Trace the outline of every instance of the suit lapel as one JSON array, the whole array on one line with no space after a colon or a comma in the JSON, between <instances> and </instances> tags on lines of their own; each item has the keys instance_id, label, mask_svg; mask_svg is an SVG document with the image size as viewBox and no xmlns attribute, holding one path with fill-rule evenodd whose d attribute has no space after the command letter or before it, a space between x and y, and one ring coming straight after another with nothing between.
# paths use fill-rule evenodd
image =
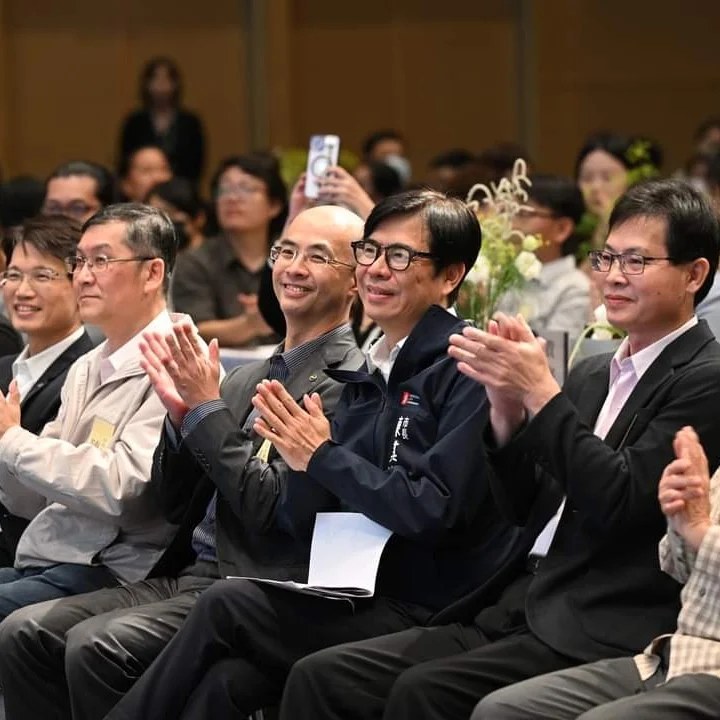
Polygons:
<instances>
[{"instance_id":1,"label":"suit lapel","mask_svg":"<svg viewBox=\"0 0 720 720\"><path fill-rule=\"evenodd\" d=\"M23 408L49 383L65 371L81 356L93 348L93 343L87 333L85 333L77 340L58 357L45 371L37 381L30 389L21 404Z\"/></svg>"},{"instance_id":2,"label":"suit lapel","mask_svg":"<svg viewBox=\"0 0 720 720\"><path fill-rule=\"evenodd\" d=\"M613 448L620 448L630 439L633 427L638 417L652 401L660 389L674 375L674 368L685 365L693 359L699 350L714 339L705 321L700 321L697 326L693 327L667 346L643 375L621 410L616 420L605 438L605 442Z\"/></svg>"},{"instance_id":3,"label":"suit lapel","mask_svg":"<svg viewBox=\"0 0 720 720\"><path fill-rule=\"evenodd\" d=\"M609 370L610 358L608 357L606 361L590 372L584 380L581 397L576 404L580 417L585 424L592 429L595 425L598 416L608 392L609 380Z\"/></svg>"}]
</instances>

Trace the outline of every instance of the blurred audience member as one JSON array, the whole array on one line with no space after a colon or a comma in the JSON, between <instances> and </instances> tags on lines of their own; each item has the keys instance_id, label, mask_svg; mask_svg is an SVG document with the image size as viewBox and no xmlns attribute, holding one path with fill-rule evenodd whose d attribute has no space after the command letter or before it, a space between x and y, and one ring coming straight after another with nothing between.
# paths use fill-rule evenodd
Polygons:
<instances>
[{"instance_id":1,"label":"blurred audience member","mask_svg":"<svg viewBox=\"0 0 720 720\"><path fill-rule=\"evenodd\" d=\"M195 249L204 243L203 229L206 221L205 207L194 185L187 178L175 177L152 187L146 199L147 204L165 211L173 222L178 238L178 250Z\"/></svg>"},{"instance_id":2,"label":"blurred audience member","mask_svg":"<svg viewBox=\"0 0 720 720\"><path fill-rule=\"evenodd\" d=\"M361 162L355 169L352 174L355 180L375 204L392 195L399 193L405 188L401 175L395 168L383 161Z\"/></svg>"},{"instance_id":3,"label":"blurred audience member","mask_svg":"<svg viewBox=\"0 0 720 720\"><path fill-rule=\"evenodd\" d=\"M592 135L587 139L577 155L575 166L575 176L584 198L587 209L592 217L584 231L589 238L593 248L601 247L607 233L607 222L616 201L626 189L637 182L657 176L662 163L662 152L659 146L646 138L637 137L633 138L609 132L602 132Z\"/></svg>"},{"instance_id":4,"label":"blurred audience member","mask_svg":"<svg viewBox=\"0 0 720 720\"><path fill-rule=\"evenodd\" d=\"M433 158L429 164L429 169L425 184L431 188L455 197L466 198L472 186L477 182L481 181L480 174L480 166L478 157L467 149L458 148L443 152Z\"/></svg>"},{"instance_id":5,"label":"blurred audience member","mask_svg":"<svg viewBox=\"0 0 720 720\"><path fill-rule=\"evenodd\" d=\"M383 162L393 167L400 176L404 187L409 183L412 173L410 164L405 154L405 142L403 136L397 131L389 129L372 132L362 143L362 161L366 163L373 162Z\"/></svg>"},{"instance_id":6,"label":"blurred audience member","mask_svg":"<svg viewBox=\"0 0 720 720\"><path fill-rule=\"evenodd\" d=\"M720 273L716 273L712 287L706 297L697 305L696 312L698 317L706 320L717 340L720 341ZM720 152L712 156L708 156L707 174L705 180L705 189L716 212L720 215Z\"/></svg>"},{"instance_id":7,"label":"blurred audience member","mask_svg":"<svg viewBox=\"0 0 720 720\"><path fill-rule=\"evenodd\" d=\"M139 148L124 156L118 169L119 187L125 201L142 203L153 186L166 181L172 177L172 172L167 155L159 146L148 145Z\"/></svg>"},{"instance_id":8,"label":"blurred audience member","mask_svg":"<svg viewBox=\"0 0 720 720\"><path fill-rule=\"evenodd\" d=\"M524 159L530 169L531 161L527 149L517 143L505 141L497 143L482 151L477 158L477 168L478 176L476 182L488 183L493 182L498 183L500 179L510 175L516 160L520 158Z\"/></svg>"},{"instance_id":9,"label":"blurred audience member","mask_svg":"<svg viewBox=\"0 0 720 720\"><path fill-rule=\"evenodd\" d=\"M202 337L208 339L217 338L221 346L232 347L244 346L272 336L272 331L259 313L257 295L261 275L265 267L271 243L281 233L287 214L287 193L276 158L267 153L253 153L231 157L222 162L211 183L220 233L208 239L201 247L179 256L171 294L175 309L193 316Z\"/></svg>"},{"instance_id":10,"label":"blurred audience member","mask_svg":"<svg viewBox=\"0 0 720 720\"><path fill-rule=\"evenodd\" d=\"M528 281L521 291L508 300L514 307L506 302L502 309L522 313L535 333L541 336L548 331L567 331L571 344L580 335L591 315L590 282L586 274L577 268L574 255L577 243L575 229L584 214L584 205L581 193L572 180L552 175L536 175L531 177L532 185L528 188L529 200L517 214L513 224L524 233L541 237L542 245L534 252L543 265L539 277Z\"/></svg>"},{"instance_id":11,"label":"blurred audience member","mask_svg":"<svg viewBox=\"0 0 720 720\"><path fill-rule=\"evenodd\" d=\"M157 57L148 62L142 72L140 80L140 99L143 107L129 115L123 123L120 142L120 157L121 161L137 149L150 145L156 145L164 151L168 158L174 174L186 178L196 185L202 173L204 161L204 135L202 125L197 115L183 108L181 104L183 87L180 72L175 62L168 57Z\"/></svg>"},{"instance_id":12,"label":"blurred audience member","mask_svg":"<svg viewBox=\"0 0 720 720\"><path fill-rule=\"evenodd\" d=\"M101 208L114 202L115 198L114 179L111 173L104 167L98 164L84 161L72 161L59 166L46 180L43 213L47 215L62 215L73 218L82 224Z\"/></svg>"},{"instance_id":13,"label":"blurred audience member","mask_svg":"<svg viewBox=\"0 0 720 720\"><path fill-rule=\"evenodd\" d=\"M19 355L15 351L0 358L0 391L6 396L11 381L15 380L20 395L21 427L38 435L47 422L55 418L60 406L60 390L70 367L74 361L93 347L92 341L81 325L75 292L65 262L67 257L75 255L81 232L80 222L71 218L58 216L40 216L24 223L12 251L7 269L2 275L3 296L13 327L26 334L27 344ZM28 523L27 519L11 514L0 504L0 566L12 566L18 540Z\"/></svg>"},{"instance_id":14,"label":"blurred audience member","mask_svg":"<svg viewBox=\"0 0 720 720\"><path fill-rule=\"evenodd\" d=\"M696 152L704 154L712 154L720 151L720 116L712 116L705 119L696 129L694 136L694 146Z\"/></svg>"}]
</instances>

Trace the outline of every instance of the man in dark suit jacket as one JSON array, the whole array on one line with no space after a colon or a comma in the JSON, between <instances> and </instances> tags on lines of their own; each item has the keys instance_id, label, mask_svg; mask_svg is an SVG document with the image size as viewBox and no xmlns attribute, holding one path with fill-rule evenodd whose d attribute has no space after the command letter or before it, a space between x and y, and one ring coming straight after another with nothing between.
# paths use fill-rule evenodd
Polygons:
<instances>
[{"instance_id":1,"label":"man in dark suit jacket","mask_svg":"<svg viewBox=\"0 0 720 720\"><path fill-rule=\"evenodd\" d=\"M198 345L190 327L177 330L174 341L160 336L149 337L144 350L148 375L168 411L164 431L154 457L152 483L159 494L168 520L178 525L177 535L146 581L56 601L27 608L4 625L2 682L7 718L71 717L99 718L109 711L177 631L202 591L226 575L250 575L282 580L307 578L309 543L299 541L276 522L275 509L285 491L288 469L281 457L252 430L253 408L251 401L258 383L267 378L280 379L295 399L314 392L321 396L330 417L343 387L325 373L326 369L354 370L363 362L349 324L349 310L356 294L350 241L362 234L362 220L343 208L322 207L304 212L287 228L294 260L274 265L274 285L287 320L287 338L270 359L235 368L219 387L218 342L212 341L208 357ZM42 681L43 693L27 693L30 687ZM114 651L95 652L100 646Z\"/></svg>"},{"instance_id":2,"label":"man in dark suit jacket","mask_svg":"<svg viewBox=\"0 0 720 720\"><path fill-rule=\"evenodd\" d=\"M690 424L698 430L713 467L720 461L720 431L716 422L720 394L720 348L705 323L695 318L694 305L707 293L716 269L720 247L719 222L703 197L688 186L675 181L657 181L632 188L616 203L605 248L590 255L611 323L629 334L615 357L591 357L572 371L562 391L552 378L541 344L520 319L502 317L486 331L470 328L451 338L450 354L458 360L461 371L485 385L492 406L486 439L495 471L493 493L507 516L522 524L549 497L564 498L558 512L532 548L526 572L517 572L498 593L497 583L482 587L434 618L440 627L420 628L315 654L296 664L285 688L282 719L366 718L467 719L479 701L494 690L537 675L605 657L623 656L641 650L654 636L673 630L679 606L679 585L660 571L656 546L666 527L656 499L658 482L673 453L672 440L679 427Z\"/></svg>"},{"instance_id":3,"label":"man in dark suit jacket","mask_svg":"<svg viewBox=\"0 0 720 720\"><path fill-rule=\"evenodd\" d=\"M15 328L26 334L28 343L19 355L8 355L0 358L0 392L6 394L13 379L18 382L21 396L21 426L38 435L46 423L55 418L60 406L60 391L70 366L80 356L92 349L93 343L81 325L71 279L67 273L64 260L74 253L80 237L80 226L76 221L63 217L43 217L26 222L12 251L7 269L3 274L3 290L6 307ZM13 566L17 542L30 519L10 513L0 504L0 566Z\"/></svg>"}]
</instances>

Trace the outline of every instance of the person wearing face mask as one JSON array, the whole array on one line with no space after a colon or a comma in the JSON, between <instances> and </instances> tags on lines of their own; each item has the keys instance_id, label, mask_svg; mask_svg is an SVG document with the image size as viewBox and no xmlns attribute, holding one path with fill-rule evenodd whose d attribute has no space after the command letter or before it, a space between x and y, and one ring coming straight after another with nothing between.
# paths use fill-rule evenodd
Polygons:
<instances>
[{"instance_id":1,"label":"person wearing face mask","mask_svg":"<svg viewBox=\"0 0 720 720\"><path fill-rule=\"evenodd\" d=\"M203 232L206 221L206 216L203 203L194 186L187 179L180 177L175 177L169 180L159 183L151 188L145 200L146 203L166 212L173 222L178 238L178 252L195 249L201 246L205 239Z\"/></svg>"}]
</instances>

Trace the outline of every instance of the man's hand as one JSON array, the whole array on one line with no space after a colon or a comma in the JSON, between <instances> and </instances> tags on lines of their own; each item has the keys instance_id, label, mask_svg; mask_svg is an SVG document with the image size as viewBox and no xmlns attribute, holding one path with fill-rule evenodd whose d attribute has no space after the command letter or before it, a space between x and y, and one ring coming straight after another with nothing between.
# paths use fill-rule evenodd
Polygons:
<instances>
[{"instance_id":1,"label":"man's hand","mask_svg":"<svg viewBox=\"0 0 720 720\"><path fill-rule=\"evenodd\" d=\"M254 430L263 438L271 441L290 468L297 471L305 471L314 453L318 447L331 438L329 422L323 413L322 402L318 394L305 395L303 402L305 409L301 408L277 380L265 381L257 386L257 393L252 401L253 405L260 413L254 424Z\"/></svg>"},{"instance_id":2,"label":"man's hand","mask_svg":"<svg viewBox=\"0 0 720 720\"><path fill-rule=\"evenodd\" d=\"M300 213L312 206L312 202L305 194L306 178L306 174L304 171L299 177L292 189L289 197L288 208L288 214L282 236L285 236L285 230Z\"/></svg>"},{"instance_id":3,"label":"man's hand","mask_svg":"<svg viewBox=\"0 0 720 720\"><path fill-rule=\"evenodd\" d=\"M145 333L139 347L142 354L141 366L148 376L157 394L167 411L170 421L178 431L181 426L182 422L189 408L178 392L176 387L165 366L171 359L170 352L166 342L164 336L157 332Z\"/></svg>"},{"instance_id":4,"label":"man's hand","mask_svg":"<svg viewBox=\"0 0 720 720\"><path fill-rule=\"evenodd\" d=\"M249 294L239 293L237 297L245 312L240 317L241 321L244 318L248 328L253 337L261 337L273 334L272 328L266 323L259 309L258 296L255 294Z\"/></svg>"},{"instance_id":5,"label":"man's hand","mask_svg":"<svg viewBox=\"0 0 720 720\"><path fill-rule=\"evenodd\" d=\"M679 534L692 549L698 550L708 529L712 525L710 499L710 477L707 459L695 431L688 426L677 432L673 442L676 458L665 468L659 484L658 495L662 511L667 516L669 525Z\"/></svg>"},{"instance_id":6,"label":"man's hand","mask_svg":"<svg viewBox=\"0 0 720 720\"><path fill-rule=\"evenodd\" d=\"M318 203L340 204L358 214L361 218L366 219L374 207L374 202L353 176L339 166L329 167L324 176L318 180Z\"/></svg>"},{"instance_id":7,"label":"man's hand","mask_svg":"<svg viewBox=\"0 0 720 720\"><path fill-rule=\"evenodd\" d=\"M17 382L14 380L10 382L8 394L4 398L0 392L0 439L9 428L20 425L21 412L20 409L20 396L17 386Z\"/></svg>"},{"instance_id":8,"label":"man's hand","mask_svg":"<svg viewBox=\"0 0 720 720\"><path fill-rule=\"evenodd\" d=\"M450 337L449 355L458 360L458 369L462 372L485 386L491 403L497 403L499 409L505 412L512 410L516 413L520 403L529 414L536 414L561 390L553 377L546 357L544 341L535 337L522 316L512 318L498 312L495 319L496 327L490 324L488 331L466 326L461 335L455 334Z\"/></svg>"}]
</instances>

